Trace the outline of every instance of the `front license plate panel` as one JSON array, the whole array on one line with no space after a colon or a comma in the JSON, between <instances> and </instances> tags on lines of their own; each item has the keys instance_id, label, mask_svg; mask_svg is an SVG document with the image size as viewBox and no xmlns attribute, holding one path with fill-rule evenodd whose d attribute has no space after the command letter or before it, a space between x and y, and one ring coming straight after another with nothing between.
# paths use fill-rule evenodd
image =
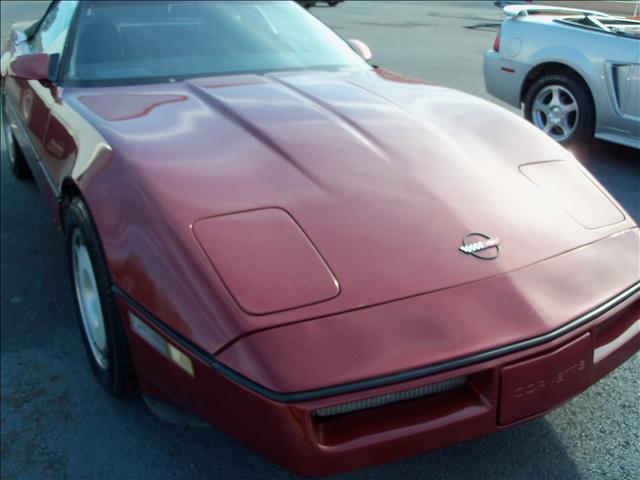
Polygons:
<instances>
[{"instance_id":1,"label":"front license plate panel","mask_svg":"<svg viewBox=\"0 0 640 480\"><path fill-rule=\"evenodd\" d=\"M499 423L504 425L548 410L587 388L591 382L591 374L593 362L593 347L591 335L588 333L562 347L547 354L540 356L502 368L501 373L501 386L499 408Z\"/></svg>"}]
</instances>

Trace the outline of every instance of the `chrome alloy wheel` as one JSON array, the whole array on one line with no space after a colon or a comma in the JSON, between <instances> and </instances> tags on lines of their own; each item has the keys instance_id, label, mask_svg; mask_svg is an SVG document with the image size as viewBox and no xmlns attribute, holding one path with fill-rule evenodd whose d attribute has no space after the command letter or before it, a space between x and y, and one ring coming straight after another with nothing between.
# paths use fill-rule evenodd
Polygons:
<instances>
[{"instance_id":1,"label":"chrome alloy wheel","mask_svg":"<svg viewBox=\"0 0 640 480\"><path fill-rule=\"evenodd\" d=\"M15 149L14 140L11 127L8 119L5 114L5 117L3 123L3 131L5 139L5 145L9 158L12 168L13 168L16 162L16 156Z\"/></svg>"},{"instance_id":2,"label":"chrome alloy wheel","mask_svg":"<svg viewBox=\"0 0 640 480\"><path fill-rule=\"evenodd\" d=\"M86 337L92 353L98 365L103 369L108 369L107 344L107 339L105 325L96 278L88 249L85 244L80 230L76 228L72 235L72 258L73 280L82 323Z\"/></svg>"},{"instance_id":3,"label":"chrome alloy wheel","mask_svg":"<svg viewBox=\"0 0 640 480\"><path fill-rule=\"evenodd\" d=\"M579 117L578 103L574 95L566 88L560 85L554 84L543 87L537 94L533 102L532 111L532 119L534 124L558 142L562 142L568 139L574 132L578 123Z\"/></svg>"}]
</instances>

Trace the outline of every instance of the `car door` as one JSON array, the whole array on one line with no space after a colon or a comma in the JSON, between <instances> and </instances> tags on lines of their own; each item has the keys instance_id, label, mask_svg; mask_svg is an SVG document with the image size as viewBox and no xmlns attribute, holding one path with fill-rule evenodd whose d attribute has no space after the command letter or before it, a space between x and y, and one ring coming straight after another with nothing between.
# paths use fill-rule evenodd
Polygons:
<instances>
[{"instance_id":1,"label":"car door","mask_svg":"<svg viewBox=\"0 0 640 480\"><path fill-rule=\"evenodd\" d=\"M30 161L31 170L51 209L57 209L58 187L63 173L61 158L67 158L73 154L75 143L69 133L52 114L52 110L62 101L59 97L60 90L56 87L55 82L26 80L8 76L5 81L5 93L13 119L17 123L23 151ZM35 33L27 40L16 46L15 56L36 53L45 53L51 55L62 54L78 1L74 0L53 2L36 28Z\"/></svg>"}]
</instances>

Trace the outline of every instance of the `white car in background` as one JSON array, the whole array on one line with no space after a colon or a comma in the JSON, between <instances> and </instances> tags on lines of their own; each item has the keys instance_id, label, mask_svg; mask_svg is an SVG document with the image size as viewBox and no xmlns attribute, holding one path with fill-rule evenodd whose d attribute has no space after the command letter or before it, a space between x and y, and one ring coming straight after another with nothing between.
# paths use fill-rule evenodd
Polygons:
<instances>
[{"instance_id":1,"label":"white car in background","mask_svg":"<svg viewBox=\"0 0 640 480\"><path fill-rule=\"evenodd\" d=\"M493 49L485 53L484 74L487 91L492 95L514 106L524 106L525 117L556 140L566 145L583 143L593 137L618 143L640 149L640 21L614 17L596 11L537 5L511 5L504 8L506 17L496 38Z\"/></svg>"}]
</instances>

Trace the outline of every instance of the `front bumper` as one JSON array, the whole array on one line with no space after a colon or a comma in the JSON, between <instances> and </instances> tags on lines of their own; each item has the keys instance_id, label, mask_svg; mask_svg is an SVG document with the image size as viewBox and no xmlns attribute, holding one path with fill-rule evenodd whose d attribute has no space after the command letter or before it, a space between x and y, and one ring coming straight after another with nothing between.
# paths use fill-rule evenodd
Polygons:
<instances>
[{"instance_id":1,"label":"front bumper","mask_svg":"<svg viewBox=\"0 0 640 480\"><path fill-rule=\"evenodd\" d=\"M142 388L146 393L169 402L173 402L191 411L276 463L296 473L309 476L325 475L391 461L491 433L539 416L562 404L613 370L640 349L640 293L636 293L589 323L549 343L491 360L412 381L370 390L309 401L287 403L271 400L241 385L213 368L210 363L193 355L194 378L171 365L155 350L134 334L129 335ZM458 377L468 377L466 383L448 391L376 408L323 418L314 413L320 408L410 389ZM541 361L547 366L540 370L527 368L528 363ZM123 313L134 311L129 304L119 301ZM558 356L563 357L559 363L543 361ZM520 369L515 376L507 370ZM574 372L575 379L567 379Z\"/></svg>"},{"instance_id":2,"label":"front bumper","mask_svg":"<svg viewBox=\"0 0 640 480\"><path fill-rule=\"evenodd\" d=\"M117 300L124 320L134 314L186 355L194 365L189 376L133 331L125 321L140 383L145 393L188 409L276 463L302 475L322 475L374 465L488 434L540 415L560 405L587 388L640 350L640 285L637 268L638 230L634 229L554 259L493 280L485 289L479 282L456 294L462 311L449 310L445 318L457 318L457 328L444 329L444 324L394 321L396 334L389 334L387 313L378 323L375 315L340 317L337 330L330 319L299 323L250 335L214 357L181 338L122 293ZM368 409L350 408L398 392L428 392L408 400ZM490 315L480 312L482 304L511 321L489 324ZM479 343L478 323L484 329L491 324L491 334L484 337L486 348ZM349 348L335 349L335 342L341 339L337 332L350 339ZM437 361L439 344L454 360ZM406 320L425 307L405 306ZM349 412L334 416L335 406L349 404ZM500 302L490 303L487 292L500 293ZM509 325L515 322L519 328L509 337ZM450 382L455 388L428 388ZM259 363L264 361L258 370L245 367ZM465 334L477 339L472 346ZM261 344L269 356L260 356ZM424 367L407 370L412 364ZM508 303L511 310L499 310ZM467 311L467 318L456 317ZM435 362L424 366L427 358ZM350 378L367 379L354 382Z\"/></svg>"}]
</instances>

